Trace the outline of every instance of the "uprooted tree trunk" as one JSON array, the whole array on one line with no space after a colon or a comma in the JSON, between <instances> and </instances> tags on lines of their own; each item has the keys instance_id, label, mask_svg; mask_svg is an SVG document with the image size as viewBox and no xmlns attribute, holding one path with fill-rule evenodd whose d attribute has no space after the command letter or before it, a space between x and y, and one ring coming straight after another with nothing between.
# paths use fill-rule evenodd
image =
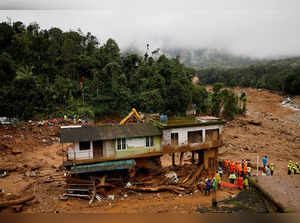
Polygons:
<instances>
[{"instance_id":1,"label":"uprooted tree trunk","mask_svg":"<svg viewBox=\"0 0 300 223\"><path fill-rule=\"evenodd\" d=\"M194 174L193 174L191 179L189 179L191 175L190 175L184 180L184 184L185 182L187 186L189 186L195 183L195 181L199 175L200 175L203 170L204 166L202 165L201 165Z\"/></svg>"},{"instance_id":2,"label":"uprooted tree trunk","mask_svg":"<svg viewBox=\"0 0 300 223\"><path fill-rule=\"evenodd\" d=\"M162 186L152 187L141 187L131 186L127 188L134 191L143 192L154 192L165 191L169 191L178 194L191 192L190 191L189 189L182 188L184 187L180 187L169 185L160 185Z\"/></svg>"},{"instance_id":3,"label":"uprooted tree trunk","mask_svg":"<svg viewBox=\"0 0 300 223\"><path fill-rule=\"evenodd\" d=\"M4 207L8 207L9 206L21 204L26 202L29 201L33 200L35 197L34 195L30 195L28 196L27 196L23 198L18 199L9 201L4 201L0 202L0 208Z\"/></svg>"}]
</instances>

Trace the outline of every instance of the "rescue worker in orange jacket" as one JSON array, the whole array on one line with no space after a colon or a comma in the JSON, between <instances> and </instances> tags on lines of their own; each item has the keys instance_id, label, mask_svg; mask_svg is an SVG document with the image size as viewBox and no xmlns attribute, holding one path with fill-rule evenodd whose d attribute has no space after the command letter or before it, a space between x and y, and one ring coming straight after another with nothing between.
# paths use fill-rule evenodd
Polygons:
<instances>
[{"instance_id":1,"label":"rescue worker in orange jacket","mask_svg":"<svg viewBox=\"0 0 300 223\"><path fill-rule=\"evenodd\" d=\"M225 170L227 173L229 164L228 160L225 160Z\"/></svg>"},{"instance_id":2,"label":"rescue worker in orange jacket","mask_svg":"<svg viewBox=\"0 0 300 223\"><path fill-rule=\"evenodd\" d=\"M243 177L239 176L237 179L237 184L242 191L243 188Z\"/></svg>"},{"instance_id":3,"label":"rescue worker in orange jacket","mask_svg":"<svg viewBox=\"0 0 300 223\"><path fill-rule=\"evenodd\" d=\"M247 176L248 171L247 166L245 163L243 170L244 177L245 176Z\"/></svg>"},{"instance_id":4,"label":"rescue worker in orange jacket","mask_svg":"<svg viewBox=\"0 0 300 223\"><path fill-rule=\"evenodd\" d=\"M235 170L234 166L234 162L232 160L230 163L230 173L233 173Z\"/></svg>"}]
</instances>

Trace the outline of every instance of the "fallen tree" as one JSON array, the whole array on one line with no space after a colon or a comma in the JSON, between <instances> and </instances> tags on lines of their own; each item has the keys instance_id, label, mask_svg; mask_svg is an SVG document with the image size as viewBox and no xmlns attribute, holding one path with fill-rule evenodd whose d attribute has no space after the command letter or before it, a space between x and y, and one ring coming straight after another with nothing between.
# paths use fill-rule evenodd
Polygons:
<instances>
[{"instance_id":1,"label":"fallen tree","mask_svg":"<svg viewBox=\"0 0 300 223\"><path fill-rule=\"evenodd\" d=\"M9 206L21 204L26 202L29 201L33 200L35 197L34 195L30 195L23 198L17 199L16 200L4 201L0 202L0 208L7 207Z\"/></svg>"},{"instance_id":2,"label":"fallen tree","mask_svg":"<svg viewBox=\"0 0 300 223\"><path fill-rule=\"evenodd\" d=\"M152 187L139 187L133 186L127 187L128 189L139 192L154 192L165 191L169 191L178 194L185 193L189 193L190 191L190 190L185 188L171 185L160 185L162 186Z\"/></svg>"}]
</instances>

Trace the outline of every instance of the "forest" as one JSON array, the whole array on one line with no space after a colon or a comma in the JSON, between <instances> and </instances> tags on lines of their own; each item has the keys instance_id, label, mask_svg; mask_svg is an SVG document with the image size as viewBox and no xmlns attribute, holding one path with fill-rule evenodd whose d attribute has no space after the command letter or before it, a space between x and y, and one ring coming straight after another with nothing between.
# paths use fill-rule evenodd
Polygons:
<instances>
[{"instance_id":1,"label":"forest","mask_svg":"<svg viewBox=\"0 0 300 223\"><path fill-rule=\"evenodd\" d=\"M200 83L204 85L208 84L212 84L218 82L222 82L226 86L233 87L237 86L246 87L261 88L281 92L282 94L299 95L300 93L300 58L294 57L296 58L290 58L268 61L268 62L253 64L255 65L246 66L238 68L215 68L205 69L197 71L197 75L200 79Z\"/></svg>"},{"instance_id":2,"label":"forest","mask_svg":"<svg viewBox=\"0 0 300 223\"><path fill-rule=\"evenodd\" d=\"M196 75L196 71L192 68L187 67L180 63L178 58L168 58L162 55L155 59L146 53L143 57L137 54L121 53L118 45L115 40L110 39L102 43L90 33L84 34L81 30L65 32L58 28L41 29L36 22L26 26L21 22L8 23L3 21L0 25L0 101L1 107L0 116L13 117L23 120L48 118L76 114L97 117L108 115L117 115L124 116L133 108L145 112L157 112L170 115L181 115L185 113L189 105L194 105L199 113L204 114L223 115L232 119L235 114L242 113L243 109L240 105L239 100L247 101L227 89L221 89L223 85L217 84L214 88L214 92L209 92L203 87L192 83L192 78Z\"/></svg>"}]
</instances>

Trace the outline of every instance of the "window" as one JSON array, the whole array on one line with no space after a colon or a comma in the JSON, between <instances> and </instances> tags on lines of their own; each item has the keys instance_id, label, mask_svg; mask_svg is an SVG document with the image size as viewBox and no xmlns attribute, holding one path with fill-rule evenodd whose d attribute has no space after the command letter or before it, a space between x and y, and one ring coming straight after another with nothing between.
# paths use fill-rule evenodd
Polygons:
<instances>
[{"instance_id":1,"label":"window","mask_svg":"<svg viewBox=\"0 0 300 223\"><path fill-rule=\"evenodd\" d=\"M171 144L174 145L178 145L178 133L171 133Z\"/></svg>"},{"instance_id":2,"label":"window","mask_svg":"<svg viewBox=\"0 0 300 223\"><path fill-rule=\"evenodd\" d=\"M154 137L152 136L147 136L146 139L146 147L153 147L154 145Z\"/></svg>"},{"instance_id":3,"label":"window","mask_svg":"<svg viewBox=\"0 0 300 223\"><path fill-rule=\"evenodd\" d=\"M117 149L118 151L125 150L126 150L126 139L124 138L122 139L117 139Z\"/></svg>"},{"instance_id":4,"label":"window","mask_svg":"<svg viewBox=\"0 0 300 223\"><path fill-rule=\"evenodd\" d=\"M206 137L206 141L210 141L219 140L219 130L217 129L213 129L211 130L206 130L205 132L206 134L205 139Z\"/></svg>"},{"instance_id":5,"label":"window","mask_svg":"<svg viewBox=\"0 0 300 223\"><path fill-rule=\"evenodd\" d=\"M189 144L192 143L190 144L195 143L202 143L202 130L198 131L194 131L188 132L188 142Z\"/></svg>"},{"instance_id":6,"label":"window","mask_svg":"<svg viewBox=\"0 0 300 223\"><path fill-rule=\"evenodd\" d=\"M88 141L86 142L79 142L79 150L90 150L90 142Z\"/></svg>"}]
</instances>

